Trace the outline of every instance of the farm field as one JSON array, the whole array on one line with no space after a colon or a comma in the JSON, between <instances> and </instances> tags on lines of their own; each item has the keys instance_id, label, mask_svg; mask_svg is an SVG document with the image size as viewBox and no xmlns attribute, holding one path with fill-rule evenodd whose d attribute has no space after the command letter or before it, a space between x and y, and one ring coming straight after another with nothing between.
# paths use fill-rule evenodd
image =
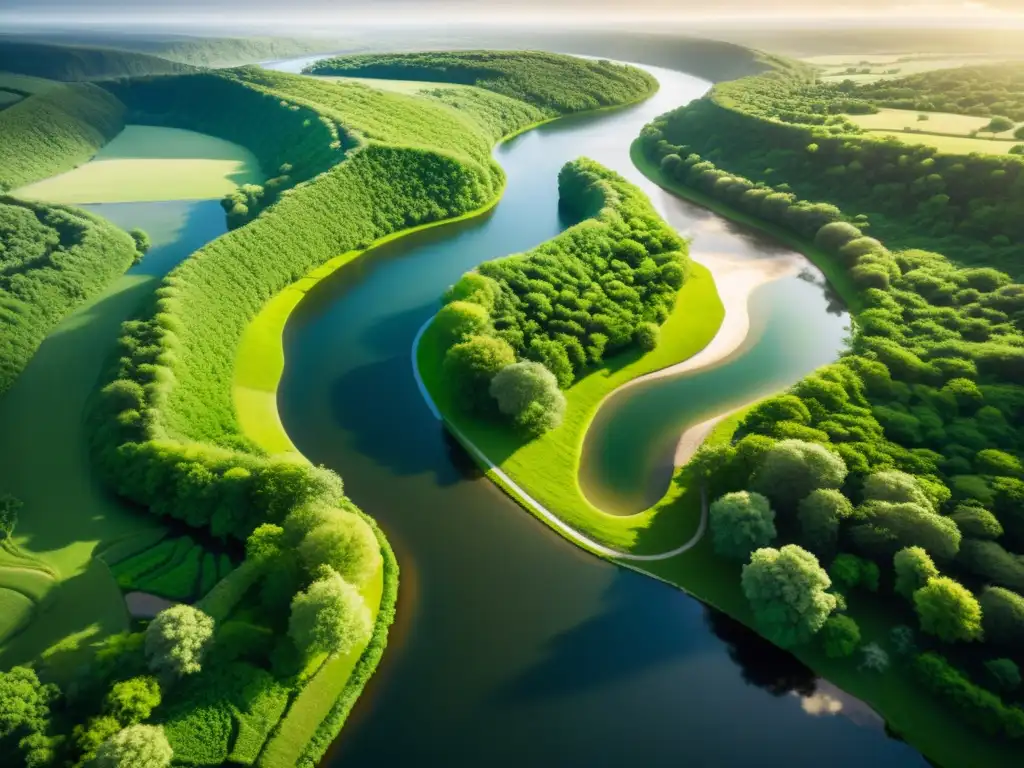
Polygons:
<instances>
[{"instance_id":1,"label":"farm field","mask_svg":"<svg viewBox=\"0 0 1024 768\"><path fill-rule=\"evenodd\" d=\"M840 82L848 79L860 84L889 80L930 71L997 63L1007 60L1006 56L999 57L982 54L955 56L928 54L838 54L816 56L803 59L806 63L822 67L821 80L825 82ZM850 73L846 71L851 68L858 70L871 69L870 73ZM899 70L892 73L888 70Z\"/></svg>"},{"instance_id":2,"label":"farm field","mask_svg":"<svg viewBox=\"0 0 1024 768\"><path fill-rule=\"evenodd\" d=\"M882 108L875 114L847 115L849 120L864 129L874 131L905 131L938 134L943 134L997 141L1007 141L1022 142L1013 137L1014 130L1023 124L1019 123L1011 129L995 134L983 132L976 137L970 137L971 132L981 132L990 123L990 118L949 113L927 112L917 112L909 110ZM927 116L924 121L918 116Z\"/></svg>"},{"instance_id":3,"label":"farm field","mask_svg":"<svg viewBox=\"0 0 1024 768\"><path fill-rule=\"evenodd\" d=\"M900 131L872 131L872 135L882 137L891 137L908 144L919 144L933 147L946 154L955 155L965 155L973 153L1000 155L1006 155L1021 142L1015 142L977 138L939 135L920 133L911 133Z\"/></svg>"},{"instance_id":4,"label":"farm field","mask_svg":"<svg viewBox=\"0 0 1024 768\"><path fill-rule=\"evenodd\" d=\"M258 162L251 152L236 144L211 136L174 128L128 125L90 161L69 172L15 190L15 194L23 198L70 204L219 199L242 184L256 183L262 180Z\"/></svg>"}]
</instances>

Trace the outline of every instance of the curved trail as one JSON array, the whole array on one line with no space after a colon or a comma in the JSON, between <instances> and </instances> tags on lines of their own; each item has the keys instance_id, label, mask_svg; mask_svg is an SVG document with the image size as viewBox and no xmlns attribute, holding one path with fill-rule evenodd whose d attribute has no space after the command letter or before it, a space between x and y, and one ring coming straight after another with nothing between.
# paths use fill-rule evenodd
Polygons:
<instances>
[{"instance_id":1,"label":"curved trail","mask_svg":"<svg viewBox=\"0 0 1024 768\"><path fill-rule=\"evenodd\" d=\"M446 423L446 427L454 434L463 446L488 468L488 473L499 479L502 487L509 491L526 506L534 511L543 519L575 543L596 554L614 559L638 562L665 560L686 552L700 542L706 529L708 509L706 493L702 488L701 518L696 532L686 543L666 552L647 555L639 555L610 548L586 536L570 526L532 497L494 463L459 430L454 425ZM414 339L411 351L412 370L419 390L432 414L439 421L444 422L442 415L430 395L421 377L417 363L417 352L420 340L432 321L432 317L421 326Z\"/></svg>"}]
</instances>

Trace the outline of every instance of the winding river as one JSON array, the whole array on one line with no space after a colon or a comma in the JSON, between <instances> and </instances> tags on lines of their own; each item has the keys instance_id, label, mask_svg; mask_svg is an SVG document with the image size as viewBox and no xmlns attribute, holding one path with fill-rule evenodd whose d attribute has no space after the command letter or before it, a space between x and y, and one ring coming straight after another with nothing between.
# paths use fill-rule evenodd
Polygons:
<instances>
[{"instance_id":1,"label":"winding river","mask_svg":"<svg viewBox=\"0 0 1024 768\"><path fill-rule=\"evenodd\" d=\"M556 173L565 162L584 154L612 167L646 190L667 220L693 239L692 254L713 270L724 292L767 271L779 278L754 291L726 320L733 341L710 352L706 370L645 382L614 395L602 409L587 442L583 488L610 508L637 509L664 490L679 434L690 425L792 382L838 353L847 321L825 289L820 275L800 256L656 188L631 165L628 146L648 120L705 93L709 83L678 72L649 68L661 80L661 92L644 104L610 113L563 119L518 137L495 151L509 178L501 204L485 217L415 234L376 249L313 288L292 316L285 334L287 365L279 393L279 408L290 437L307 457L339 471L352 498L381 523L403 567L398 617L382 664L324 763L331 766L386 765L673 765L904 766L925 764L913 749L886 736L880 718L735 622L668 586L589 556L541 525L487 481L429 412L414 383L409 360L411 342L449 284L484 260L527 249L563 231L557 208ZM302 61L276 66L294 71Z\"/></svg>"}]
</instances>

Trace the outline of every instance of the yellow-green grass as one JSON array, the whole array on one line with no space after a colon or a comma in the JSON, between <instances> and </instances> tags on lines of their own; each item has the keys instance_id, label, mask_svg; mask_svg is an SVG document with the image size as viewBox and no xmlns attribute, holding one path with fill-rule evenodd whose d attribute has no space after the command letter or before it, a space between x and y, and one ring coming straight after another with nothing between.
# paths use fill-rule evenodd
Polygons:
<instances>
[{"instance_id":1,"label":"yellow-green grass","mask_svg":"<svg viewBox=\"0 0 1024 768\"><path fill-rule=\"evenodd\" d=\"M939 112L922 112L898 109L880 109L878 113L863 115L847 115L849 120L865 130L876 131L897 131L902 132L906 129L916 132L954 136L969 137L972 132L981 131L989 124L990 118ZM1020 141L1013 138L1014 129L996 134L986 133L980 134L977 138L993 140ZM928 120L920 120L919 115L927 116Z\"/></svg>"},{"instance_id":2,"label":"yellow-green grass","mask_svg":"<svg viewBox=\"0 0 1024 768\"><path fill-rule=\"evenodd\" d=\"M99 151L93 159L73 170L15 190L15 194L23 198L70 204L216 199L224 196L241 184L261 182L262 178L258 162L251 152L236 144L211 136L174 128L130 125Z\"/></svg>"},{"instance_id":3,"label":"yellow-green grass","mask_svg":"<svg viewBox=\"0 0 1024 768\"><path fill-rule=\"evenodd\" d=\"M88 400L124 320L130 317L150 290L156 278L134 275L121 277L109 290L65 319L46 340L12 387L0 400L0 488L25 502L10 544L28 567L39 567L57 580L34 619L15 635L0 642L0 670L47 656L57 680L90 658L89 641L129 629L129 622L121 592L107 566L93 555L97 549L130 535L162 529L154 517L129 510L105 492L93 475L87 450L88 436L83 417ZM5 545L3 558L10 557L11 550Z\"/></svg>"},{"instance_id":4,"label":"yellow-green grass","mask_svg":"<svg viewBox=\"0 0 1024 768\"><path fill-rule=\"evenodd\" d=\"M268 743L259 760L260 768L293 768L327 715L345 690L352 674L365 649L365 645L359 645L346 654L333 655L327 658L296 696L275 734ZM360 591L376 622L384 587L384 568L378 570Z\"/></svg>"},{"instance_id":5,"label":"yellow-green grass","mask_svg":"<svg viewBox=\"0 0 1024 768\"><path fill-rule=\"evenodd\" d=\"M943 153L953 155L966 155L971 153L1001 155L1009 154L1011 149L1016 145L1024 142L995 140L975 138L894 131L872 131L871 135L875 137L891 137L908 144L921 144L934 147Z\"/></svg>"},{"instance_id":6,"label":"yellow-green grass","mask_svg":"<svg viewBox=\"0 0 1024 768\"><path fill-rule=\"evenodd\" d=\"M939 56L932 54L841 54L810 57L802 60L823 68L821 79L827 82L838 82L848 79L860 84L900 78L916 74L938 70L999 63L1011 58L1006 56L970 55ZM871 74L844 74L847 68L865 69L870 68ZM899 69L894 73L885 73L889 69ZM899 61L900 58L910 58L906 61Z\"/></svg>"},{"instance_id":7,"label":"yellow-green grass","mask_svg":"<svg viewBox=\"0 0 1024 768\"><path fill-rule=\"evenodd\" d=\"M567 410L562 425L534 440L527 440L506 425L481 421L460 413L454 394L445 384L442 369L444 348L433 324L422 336L417 353L418 369L430 394L446 420L533 497L575 529L612 548L642 552L658 551L662 541L673 540L677 546L692 536L697 522L689 519L683 526L674 510L679 488L674 484L664 498L646 511L627 516L608 514L588 502L579 485L579 469L585 435L602 401L619 387L640 376L669 367L696 354L714 338L724 318L724 309L710 272L704 266L693 263L671 314L663 325L658 346L648 353L633 351L616 356L566 389ZM648 549L647 542L658 543L654 550Z\"/></svg>"}]
</instances>

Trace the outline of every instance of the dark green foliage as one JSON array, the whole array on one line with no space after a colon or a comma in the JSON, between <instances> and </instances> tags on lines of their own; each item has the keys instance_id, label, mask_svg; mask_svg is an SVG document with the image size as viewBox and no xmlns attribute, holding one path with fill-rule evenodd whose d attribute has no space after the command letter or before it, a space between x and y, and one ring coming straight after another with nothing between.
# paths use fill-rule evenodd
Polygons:
<instances>
[{"instance_id":1,"label":"dark green foliage","mask_svg":"<svg viewBox=\"0 0 1024 768\"><path fill-rule=\"evenodd\" d=\"M948 561L955 557L959 549L962 537L954 522L950 519L932 512L930 508L917 504L868 501L857 510L858 519L863 521L851 527L850 537L859 547L872 556L888 559L900 549L913 546L921 547L933 557Z\"/></svg>"},{"instance_id":2,"label":"dark green foliage","mask_svg":"<svg viewBox=\"0 0 1024 768\"><path fill-rule=\"evenodd\" d=\"M135 261L136 247L131 237L104 220L86 212L58 206L22 201L0 195L0 395L8 389L51 329L75 308L96 295ZM5 130L0 124L0 133L6 140L0 143L0 153L8 147ZM11 111L0 112L0 120ZM6 167L0 159L0 168Z\"/></svg>"},{"instance_id":3,"label":"dark green foliage","mask_svg":"<svg viewBox=\"0 0 1024 768\"><path fill-rule=\"evenodd\" d=\"M11 536L17 524L19 512L23 506L22 502L14 496L7 494L0 494L0 541L1 541Z\"/></svg>"},{"instance_id":4,"label":"dark green foliage","mask_svg":"<svg viewBox=\"0 0 1024 768\"><path fill-rule=\"evenodd\" d=\"M836 615L828 618L822 628L821 633L827 657L832 658L844 658L852 655L860 645L861 635L859 627L853 619L842 615Z\"/></svg>"},{"instance_id":5,"label":"dark green foliage","mask_svg":"<svg viewBox=\"0 0 1024 768\"><path fill-rule=\"evenodd\" d=\"M450 307L477 304L489 311L488 336L510 346L515 356L541 363L553 373L559 386L565 388L580 374L627 348L649 349L657 340L653 330L669 316L686 273L685 243L656 215L644 194L619 176L589 160L581 159L564 166L559 176L560 202L580 217L591 217L526 254L485 262L477 272L467 274L446 298ZM481 376L457 381L464 400L473 403L484 402L478 388L488 386L495 372L488 368ZM542 431L558 421L544 416L552 410L533 408L533 412L518 422L529 432ZM451 325L463 310L442 309L444 327ZM482 325L482 319L474 315L473 325Z\"/></svg>"},{"instance_id":6,"label":"dark green foliage","mask_svg":"<svg viewBox=\"0 0 1024 768\"><path fill-rule=\"evenodd\" d=\"M157 572L139 579L135 585L138 589L174 600L189 600L196 594L198 581L202 565L203 551L202 547L194 544L186 553L182 561L167 569L161 569Z\"/></svg>"},{"instance_id":7,"label":"dark green foliage","mask_svg":"<svg viewBox=\"0 0 1024 768\"><path fill-rule=\"evenodd\" d=\"M1016 663L1009 659L1001 658L985 662L985 668L996 688L1002 691L1009 692L1016 690L1021 685L1021 672Z\"/></svg>"},{"instance_id":8,"label":"dark green foliage","mask_svg":"<svg viewBox=\"0 0 1024 768\"><path fill-rule=\"evenodd\" d=\"M998 539L1003 533L1003 528L996 517L982 507L961 505L949 516L957 525L965 537L976 539Z\"/></svg>"},{"instance_id":9,"label":"dark green foliage","mask_svg":"<svg viewBox=\"0 0 1024 768\"><path fill-rule=\"evenodd\" d=\"M989 586L984 589L979 598L982 609L983 628L987 641L1009 648L1019 649L1024 641L1024 597L1010 590L1000 587Z\"/></svg>"},{"instance_id":10,"label":"dark green foliage","mask_svg":"<svg viewBox=\"0 0 1024 768\"><path fill-rule=\"evenodd\" d=\"M200 580L197 594L201 597L209 593L217 583L219 577L218 570L217 557L211 552L207 551L202 557Z\"/></svg>"},{"instance_id":11,"label":"dark green foliage","mask_svg":"<svg viewBox=\"0 0 1024 768\"><path fill-rule=\"evenodd\" d=\"M73 168L89 160L104 145L123 129L125 122L125 107L118 99L97 85L81 83L55 87L30 96L0 112L0 133L5 139L0 145L0 192L11 190ZM0 59L4 46L0 42Z\"/></svg>"},{"instance_id":12,"label":"dark green foliage","mask_svg":"<svg viewBox=\"0 0 1024 768\"><path fill-rule=\"evenodd\" d=\"M917 657L914 663L914 671L918 680L924 687L947 703L969 722L991 736L998 736L1015 740L1024 738L1024 711L1016 707L1006 706L998 696L976 685L962 673L950 665L946 659L934 653L926 653Z\"/></svg>"},{"instance_id":13,"label":"dark green foliage","mask_svg":"<svg viewBox=\"0 0 1024 768\"><path fill-rule=\"evenodd\" d=\"M655 91L658 83L652 76L634 67L623 66L604 60L588 60L551 53L507 51L448 51L416 53L351 55L318 61L306 69L307 74L338 75L457 83L476 86L535 105L550 114L575 112L637 101Z\"/></svg>"},{"instance_id":14,"label":"dark green foliage","mask_svg":"<svg viewBox=\"0 0 1024 768\"><path fill-rule=\"evenodd\" d=\"M820 557L830 555L838 544L839 529L840 521L851 516L853 512L853 507L849 500L837 489L817 489L800 501L798 509L798 520L800 532L800 544Z\"/></svg>"},{"instance_id":15,"label":"dark green foliage","mask_svg":"<svg viewBox=\"0 0 1024 768\"><path fill-rule=\"evenodd\" d=\"M154 74L168 74L193 70L190 66L147 54L109 48L60 45L4 39L0 43L0 71L12 72L55 80L71 81Z\"/></svg>"},{"instance_id":16,"label":"dark green foliage","mask_svg":"<svg viewBox=\"0 0 1024 768\"><path fill-rule=\"evenodd\" d=\"M1024 557L1007 552L999 543L993 541L966 539L962 542L956 562L969 572L983 578L990 583L1009 588L1017 592L1024 592Z\"/></svg>"},{"instance_id":17,"label":"dark green foliage","mask_svg":"<svg viewBox=\"0 0 1024 768\"><path fill-rule=\"evenodd\" d=\"M766 498L760 494L741 491L724 495L710 505L709 520L715 553L736 560L747 561L754 550L768 546L777 537L774 522L775 514Z\"/></svg>"},{"instance_id":18,"label":"dark green foliage","mask_svg":"<svg viewBox=\"0 0 1024 768\"><path fill-rule=\"evenodd\" d=\"M139 579L161 567L169 561L183 546L186 552L191 546L191 540L181 539L166 539L146 550L113 565L111 569L119 584L122 588L131 589Z\"/></svg>"},{"instance_id":19,"label":"dark green foliage","mask_svg":"<svg viewBox=\"0 0 1024 768\"><path fill-rule=\"evenodd\" d=\"M837 555L828 569L829 576L836 587L843 592L855 588L860 588L872 592L877 592L880 573L877 565L872 562L848 553Z\"/></svg>"}]
</instances>

